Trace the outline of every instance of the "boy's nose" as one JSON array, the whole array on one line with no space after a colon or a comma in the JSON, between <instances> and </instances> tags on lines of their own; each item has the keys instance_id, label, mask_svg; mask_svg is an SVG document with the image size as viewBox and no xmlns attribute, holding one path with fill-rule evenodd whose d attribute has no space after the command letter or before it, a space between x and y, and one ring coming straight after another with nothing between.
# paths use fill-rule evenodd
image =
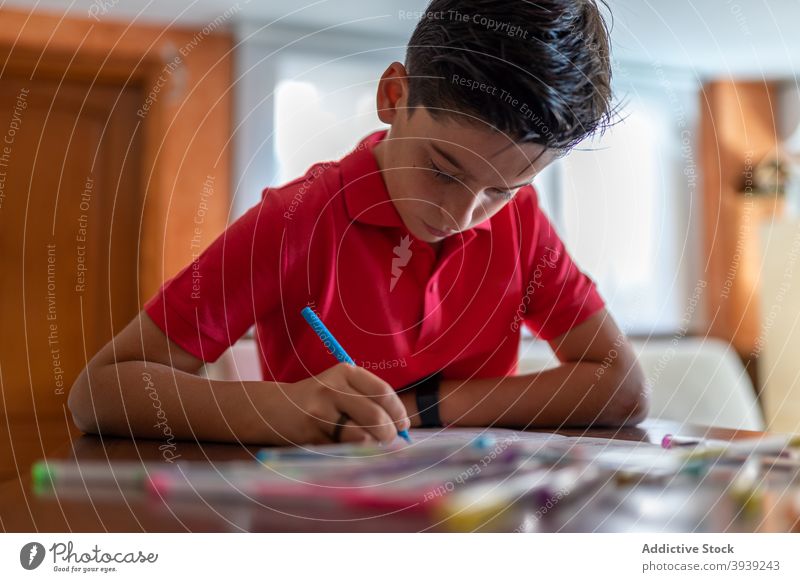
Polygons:
<instances>
[{"instance_id":1,"label":"boy's nose","mask_svg":"<svg viewBox=\"0 0 800 582\"><path fill-rule=\"evenodd\" d=\"M462 231L468 229L472 221L472 217L476 207L479 204L478 197L470 193L463 196L457 203L445 208L445 214L444 218L446 230Z\"/></svg>"}]
</instances>

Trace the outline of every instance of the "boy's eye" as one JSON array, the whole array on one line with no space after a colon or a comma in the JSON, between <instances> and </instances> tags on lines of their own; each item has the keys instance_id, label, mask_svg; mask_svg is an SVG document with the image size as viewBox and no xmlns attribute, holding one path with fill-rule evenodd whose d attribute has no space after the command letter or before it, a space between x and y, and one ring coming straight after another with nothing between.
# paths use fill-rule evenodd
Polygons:
<instances>
[{"instance_id":1,"label":"boy's eye","mask_svg":"<svg viewBox=\"0 0 800 582\"><path fill-rule=\"evenodd\" d=\"M436 166L432 160L429 160L428 164L429 168L433 173L436 179L444 183L451 183L460 181L455 177L446 173ZM510 200L515 193L511 191L498 191L496 190L491 193L491 197L502 200Z\"/></svg>"},{"instance_id":2,"label":"boy's eye","mask_svg":"<svg viewBox=\"0 0 800 582\"><path fill-rule=\"evenodd\" d=\"M434 164L431 159L428 164L430 169L433 173L435 178L440 181L444 183L450 183L458 181L456 178L444 172Z\"/></svg>"}]
</instances>

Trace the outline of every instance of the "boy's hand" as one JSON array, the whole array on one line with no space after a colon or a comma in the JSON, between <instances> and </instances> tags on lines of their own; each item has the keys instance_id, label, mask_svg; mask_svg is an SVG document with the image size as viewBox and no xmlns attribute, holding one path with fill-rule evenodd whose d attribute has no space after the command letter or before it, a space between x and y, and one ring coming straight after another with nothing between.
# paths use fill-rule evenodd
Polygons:
<instances>
[{"instance_id":1,"label":"boy's hand","mask_svg":"<svg viewBox=\"0 0 800 582\"><path fill-rule=\"evenodd\" d=\"M406 410L399 397L388 383L365 369L346 364L338 364L313 377L291 384L283 384L280 390L284 395L281 406L284 410L276 410L275 416L270 416L270 424L280 440L295 444L316 444L333 442L334 428L343 413L350 417L340 434L340 442L391 442L398 437L397 432L411 427Z\"/></svg>"}]
</instances>

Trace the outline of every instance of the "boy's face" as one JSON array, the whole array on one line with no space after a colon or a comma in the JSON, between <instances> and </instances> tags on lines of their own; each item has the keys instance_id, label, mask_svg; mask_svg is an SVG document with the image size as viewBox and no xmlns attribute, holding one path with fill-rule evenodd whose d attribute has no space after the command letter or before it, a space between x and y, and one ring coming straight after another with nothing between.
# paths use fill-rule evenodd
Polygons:
<instances>
[{"instance_id":1,"label":"boy's face","mask_svg":"<svg viewBox=\"0 0 800 582\"><path fill-rule=\"evenodd\" d=\"M405 225L414 236L427 242L436 243L453 234L467 230L490 218L511 200L519 188L530 183L535 176L556 157L556 153L536 144L516 144L508 137L464 115L464 122L450 115L435 121L425 107L416 107L410 116L407 107L407 84L404 67L399 63L393 63L382 76L378 92L378 112L381 120L391 125L388 136L375 149L375 155L393 202Z\"/></svg>"}]
</instances>

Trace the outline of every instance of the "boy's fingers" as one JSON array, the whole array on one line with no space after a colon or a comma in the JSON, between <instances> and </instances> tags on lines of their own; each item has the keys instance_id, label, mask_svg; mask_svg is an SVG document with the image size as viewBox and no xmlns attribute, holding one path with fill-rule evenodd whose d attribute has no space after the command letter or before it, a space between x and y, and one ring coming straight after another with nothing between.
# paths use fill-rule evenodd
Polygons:
<instances>
[{"instance_id":1,"label":"boy's fingers","mask_svg":"<svg viewBox=\"0 0 800 582\"><path fill-rule=\"evenodd\" d=\"M334 401L336 409L347 414L350 418L353 425L363 428L367 432L376 440L382 442L392 442L397 436L398 429L396 423L389 415L386 410L374 402L372 398L366 396L349 386L347 389L340 389L336 394ZM331 423L331 434L335 427L336 419ZM341 414L337 411L337 417Z\"/></svg>"},{"instance_id":2,"label":"boy's fingers","mask_svg":"<svg viewBox=\"0 0 800 582\"><path fill-rule=\"evenodd\" d=\"M351 420L345 425L340 436L344 437L346 427L354 426L361 429L375 441L392 442L397 435L397 429L393 420L383 408L373 402L372 399L359 392L346 381L341 375L338 379L332 377L318 379L321 385L319 394L307 411L318 428L330 442L343 413ZM347 431L349 442L361 440L364 435L360 432Z\"/></svg>"},{"instance_id":3,"label":"boy's fingers","mask_svg":"<svg viewBox=\"0 0 800 582\"><path fill-rule=\"evenodd\" d=\"M375 403L386 411L394 423L397 430L407 430L411 427L405 407L399 397L390 385L382 379L363 368L351 366L348 372L348 381L356 391L368 397L370 401Z\"/></svg>"},{"instance_id":4,"label":"boy's fingers","mask_svg":"<svg viewBox=\"0 0 800 582\"><path fill-rule=\"evenodd\" d=\"M351 419L343 427L340 433L338 442L333 439L333 429L329 424L321 431L323 435L322 442L327 444L336 442L343 443L372 443L377 442L371 434L364 429L355 425Z\"/></svg>"}]
</instances>

